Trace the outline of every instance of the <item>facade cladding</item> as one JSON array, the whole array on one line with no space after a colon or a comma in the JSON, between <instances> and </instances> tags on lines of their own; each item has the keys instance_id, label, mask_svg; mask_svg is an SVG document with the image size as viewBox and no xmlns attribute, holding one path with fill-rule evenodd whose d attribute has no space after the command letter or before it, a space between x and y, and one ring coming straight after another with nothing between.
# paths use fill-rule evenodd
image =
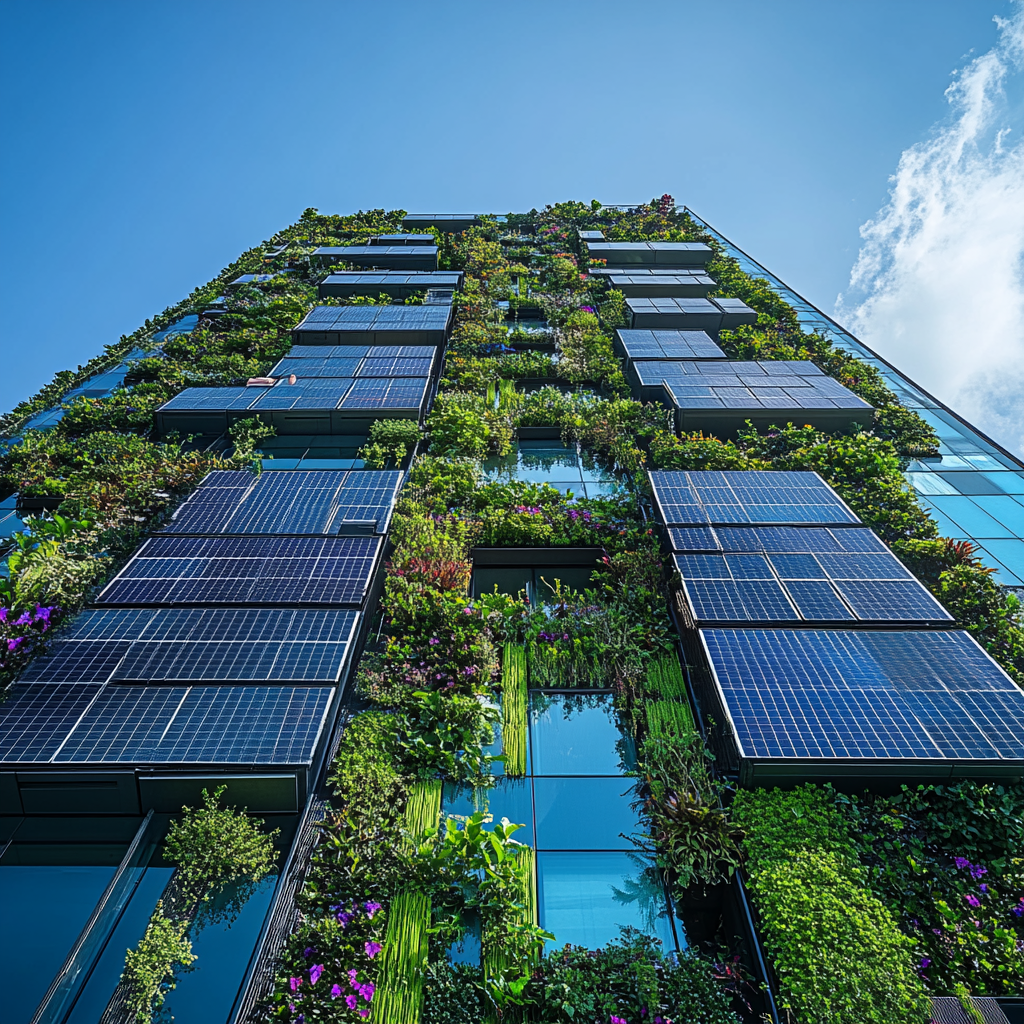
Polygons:
<instances>
[{"instance_id":1,"label":"facade cladding","mask_svg":"<svg viewBox=\"0 0 1024 1024\"><path fill-rule=\"evenodd\" d=\"M650 430L632 471L557 422L524 418L510 444L499 443L507 408L529 407L532 391L610 402L601 382L561 373L572 357L546 277L569 245L597 281L605 362L668 435L702 431L714 441L794 422L841 433L873 423L876 409L809 359L735 359L735 330L756 326L759 312L722 290L708 265L717 251L705 242L610 240L598 229L559 234L546 251L542 233L502 239L516 278L468 331L463 321L487 295L471 269L449 269L462 232L479 228L500 237L502 220L472 214L409 214L367 231L300 237L222 279L228 297L160 332L155 341L223 327L258 292L303 283L303 314L282 325L262 377L182 390L155 410L154 437L183 436L194 450L229 453L239 421L273 430L253 454L255 469L217 468L169 512L15 681L0 708L0 820L38 825L110 817L142 821L136 842L203 791L227 785L227 801L275 818L294 841L281 882L270 893L244 947L226 1008L202 1020L257 1024L283 957L290 965L277 1000L296 1023L322 991L327 1004L395 1023L420 1020L419 1009L386 1002L387 969L368 952L359 984L334 970L313 939L295 964L285 945L297 895L329 798L328 767L370 694L348 684L364 652L387 652L437 698L463 684L480 707L501 689L491 788L470 788L464 774L429 770L427 825L443 814L461 821L479 810L523 825L515 838L532 848L522 898L528 919L565 942L599 951L630 927L677 953L731 928L751 978L748 1021L781 1020L744 888L736 881L681 891L662 867L663 852L629 839L648 827L634 784L657 707L672 718L661 739L693 737L714 751L718 775L740 789L811 782L890 791L903 783L1020 782L1024 775L1024 691L895 555L851 505L815 471L660 469ZM905 477L947 537L973 542L1001 585L1024 588L1024 466L901 375L690 213L742 270L762 278L796 310L800 323L877 369L901 401L938 432L939 454L908 464ZM646 668L644 702L629 710L613 656L557 658L566 608L588 621L618 568L630 528L661 548L669 614L659 618L662 679ZM502 594L513 597L516 637L527 606L543 627L527 645L486 641L506 659L501 683L441 682L386 637L423 596L456 594L459 623ZM127 887L115 909L97 910L33 1019L70 1024L115 945L111 990L121 969ZM483 448L430 416L438 388L452 396L480 390ZM440 478L475 463L469 490L446 502L409 473L428 442ZM71 397L114 396L132 371L126 362L75 389ZM425 731L417 746L459 761L479 738L456 742ZM487 965L477 917L449 957ZM486 525L473 501L504 490L522 496ZM0 502L0 535L21 528L25 499ZM657 1009L658 973L650 1012L606 1013L601 1020L682 1020ZM479 370L489 356L531 370L509 378ZM331 903L330 928L340 935L360 911ZM104 1022L126 1024L108 991L99 1004ZM415 657L429 658L447 633L439 628ZM467 555L466 523L488 537ZM37 413L34 425L59 423L64 408ZM512 688L515 651L522 653L521 687ZM461 555L435 559L437 538ZM616 327L605 288L619 294ZM402 789L406 827L416 802Z\"/></svg>"}]
</instances>

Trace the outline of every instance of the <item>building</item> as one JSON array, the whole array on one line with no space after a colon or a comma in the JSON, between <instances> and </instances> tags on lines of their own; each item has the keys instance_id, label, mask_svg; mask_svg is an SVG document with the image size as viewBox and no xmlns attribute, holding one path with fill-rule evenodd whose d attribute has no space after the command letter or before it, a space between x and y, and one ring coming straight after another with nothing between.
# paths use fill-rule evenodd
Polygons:
<instances>
[{"instance_id":1,"label":"building","mask_svg":"<svg viewBox=\"0 0 1024 1024\"><path fill-rule=\"evenodd\" d=\"M637 209L606 207L586 222L545 232L531 215L410 214L372 231L319 223L311 260L308 223L282 233L257 266L228 268L218 304L182 314L120 364L68 393L119 403L138 356L167 359L189 383L153 410L153 438L188 438L183 455L228 456L242 445L239 423L261 432L250 461L219 465L166 514L146 522L147 535L13 683L0 712L0 864L80 870L72 901L44 870L24 883L16 907L62 909L68 927L45 937L14 1013L36 1022L126 1021L122 950L137 943L171 873L157 852L170 817L214 788L280 830L279 874L240 898L238 925L207 953L196 916L187 920L200 961L167 999L177 1018L253 1024L274 988L328 1001L347 978L285 950L297 895L333 794L328 775L369 707L386 722L386 758L361 782L369 792L393 769L396 782L380 809L393 833L477 813L519 824L523 919L574 945L600 950L626 925L676 951L728 933L751 978L769 982L751 1010L780 1022L763 944L738 874L700 891L679 888L642 832L650 792L633 789L645 741L693 737L713 748L717 774L739 789L822 781L847 791L977 779L1014 784L1024 777L1024 692L841 494L816 472L761 468L648 468L656 445L630 422L588 432L587 410L610 408L612 369L667 437L701 431L712 440L793 423L840 435L874 424L876 407L810 360L729 358L737 330L755 330L759 313L736 295L719 295L713 262L724 252L791 304L804 331L827 330L836 345L879 370L902 403L938 432L939 453L909 462L905 477L947 537L974 542L1002 586L1024 586L1024 465L907 380L688 211L670 211L674 230L701 230L704 241L623 241ZM446 235L495 240L521 269L496 287L446 265ZM552 331L562 304L606 312L570 377L565 336ZM456 740L438 711L452 691L499 725L491 743L468 728ZM271 332L236 294L298 295L303 312ZM159 345L196 330L227 341L213 370ZM358 998L398 1022L381 963L367 952ZM0 533L15 531L31 510L55 509L54 496L29 493L0 501ZM477 966L490 955L476 916L446 955ZM225 381L237 352L262 330L261 376ZM564 247L590 276L558 295L549 270ZM629 606L643 558L654 558L663 588ZM435 476L425 483L411 469L431 423ZM363 913L346 898L328 904L335 931ZM623 320L613 327L603 303L609 290L622 293ZM431 906L409 912L410 935L431 925ZM61 405L36 419L52 429L68 411ZM415 705L422 733L399 724ZM478 755L490 787L464 765Z\"/></svg>"}]
</instances>

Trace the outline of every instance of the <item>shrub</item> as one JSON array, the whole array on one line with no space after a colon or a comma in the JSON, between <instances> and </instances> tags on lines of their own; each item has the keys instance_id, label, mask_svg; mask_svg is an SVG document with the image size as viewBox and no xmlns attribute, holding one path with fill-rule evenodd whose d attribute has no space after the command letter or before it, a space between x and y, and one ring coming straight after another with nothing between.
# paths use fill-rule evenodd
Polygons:
<instances>
[{"instance_id":1,"label":"shrub","mask_svg":"<svg viewBox=\"0 0 1024 1024\"><path fill-rule=\"evenodd\" d=\"M832 852L804 849L789 859L773 861L752 877L751 886L760 915L765 946L774 963L779 980L781 1002L804 1024L837 1024L846 1020L860 1024L925 1024L929 1019L930 1003L911 965L915 942L900 933L890 913L865 887L865 878Z\"/></svg>"}]
</instances>

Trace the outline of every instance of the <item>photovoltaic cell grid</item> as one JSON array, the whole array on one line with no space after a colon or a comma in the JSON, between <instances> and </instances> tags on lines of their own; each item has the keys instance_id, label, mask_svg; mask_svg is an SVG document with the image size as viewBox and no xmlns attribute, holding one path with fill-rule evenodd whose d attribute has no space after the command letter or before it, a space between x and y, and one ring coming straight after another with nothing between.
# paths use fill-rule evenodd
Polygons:
<instances>
[{"instance_id":1,"label":"photovoltaic cell grid","mask_svg":"<svg viewBox=\"0 0 1024 1024\"><path fill-rule=\"evenodd\" d=\"M795 471L752 471L651 471L649 475L659 515L666 526L713 526L733 524L766 525L814 524L860 524L859 520L837 494L816 473Z\"/></svg>"},{"instance_id":2,"label":"photovoltaic cell grid","mask_svg":"<svg viewBox=\"0 0 1024 1024\"><path fill-rule=\"evenodd\" d=\"M171 538L161 538L165 544L148 542L99 596L98 603L119 605L223 603L258 604L361 604L365 596L381 544L380 537L366 538L248 538L247 553L241 554L236 538L203 539L181 538L169 547L177 549L178 554L158 554Z\"/></svg>"},{"instance_id":3,"label":"photovoltaic cell grid","mask_svg":"<svg viewBox=\"0 0 1024 1024\"><path fill-rule=\"evenodd\" d=\"M237 474L247 480L246 488L207 487L206 482L175 512L163 533L182 534L337 534L349 524L373 524L377 532L383 532L390 517L402 475L400 471L332 471L326 470L263 474L257 477L244 472Z\"/></svg>"},{"instance_id":4,"label":"photovoltaic cell grid","mask_svg":"<svg viewBox=\"0 0 1024 1024\"><path fill-rule=\"evenodd\" d=\"M200 682L336 683L341 675L359 617L355 611L293 613L279 608L269 611L217 609L182 613L176 610L149 611L129 618L122 613L93 610L85 624L54 644L48 653L32 662L21 677L21 683L84 684L122 681L156 683L193 681Z\"/></svg>"},{"instance_id":5,"label":"photovoltaic cell grid","mask_svg":"<svg viewBox=\"0 0 1024 1024\"><path fill-rule=\"evenodd\" d=\"M647 360L726 359L725 352L703 331L623 329L616 331L621 349L628 360Z\"/></svg>"},{"instance_id":6,"label":"photovoltaic cell grid","mask_svg":"<svg viewBox=\"0 0 1024 1024\"><path fill-rule=\"evenodd\" d=\"M386 358L399 356L413 358L432 359L437 355L438 347L431 345L368 345L354 346L302 345L293 345L285 357L287 359L309 359L320 360L325 359L354 358L360 360L364 358Z\"/></svg>"},{"instance_id":7,"label":"photovoltaic cell grid","mask_svg":"<svg viewBox=\"0 0 1024 1024\"><path fill-rule=\"evenodd\" d=\"M361 358L348 356L311 358L307 356L294 357L290 354L284 357L270 372L271 377L285 377L294 373L301 381L308 378L348 378L371 377L379 378L400 377L428 377L432 370L436 349L429 349L429 356L412 355L408 352L384 356L368 356ZM417 350L427 346L408 346ZM315 346L301 346L307 349Z\"/></svg>"},{"instance_id":8,"label":"photovoltaic cell grid","mask_svg":"<svg viewBox=\"0 0 1024 1024\"><path fill-rule=\"evenodd\" d=\"M844 409L867 410L872 407L837 381L826 375L810 361L736 362L675 361L635 359L632 365L642 388L667 386L680 409Z\"/></svg>"},{"instance_id":9,"label":"photovoltaic cell grid","mask_svg":"<svg viewBox=\"0 0 1024 1024\"><path fill-rule=\"evenodd\" d=\"M403 330L445 330L452 311L448 305L384 305L380 306L317 306L296 326L295 331L300 332L307 330L319 332Z\"/></svg>"},{"instance_id":10,"label":"photovoltaic cell grid","mask_svg":"<svg viewBox=\"0 0 1024 1024\"><path fill-rule=\"evenodd\" d=\"M733 725L742 758L1024 760L1024 694L965 631L876 632L817 630L703 630L701 634Z\"/></svg>"},{"instance_id":11,"label":"photovoltaic cell grid","mask_svg":"<svg viewBox=\"0 0 1024 1024\"><path fill-rule=\"evenodd\" d=\"M738 622L822 622L841 621L931 623L942 624L954 621L929 592L889 553L798 554L675 554L674 559L694 619L699 623Z\"/></svg>"},{"instance_id":12,"label":"photovoltaic cell grid","mask_svg":"<svg viewBox=\"0 0 1024 1024\"><path fill-rule=\"evenodd\" d=\"M693 618L697 623L754 622L892 622L948 624L954 620L869 529L707 527L668 530L675 562Z\"/></svg>"},{"instance_id":13,"label":"photovoltaic cell grid","mask_svg":"<svg viewBox=\"0 0 1024 1024\"><path fill-rule=\"evenodd\" d=\"M80 687L17 685L0 710L0 761L21 763L138 764L310 764L333 696L333 688L255 687L144 687L132 686Z\"/></svg>"}]
</instances>

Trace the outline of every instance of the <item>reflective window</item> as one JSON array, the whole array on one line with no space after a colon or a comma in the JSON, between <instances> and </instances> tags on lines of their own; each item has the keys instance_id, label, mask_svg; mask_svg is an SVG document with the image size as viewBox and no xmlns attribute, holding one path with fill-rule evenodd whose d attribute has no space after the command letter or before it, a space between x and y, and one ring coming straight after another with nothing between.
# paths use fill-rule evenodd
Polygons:
<instances>
[{"instance_id":1,"label":"reflective window","mask_svg":"<svg viewBox=\"0 0 1024 1024\"><path fill-rule=\"evenodd\" d=\"M555 694L532 690L530 698L530 726L534 773L538 775L620 775L624 766L623 757L632 760L625 733L620 726L611 694Z\"/></svg>"}]
</instances>

